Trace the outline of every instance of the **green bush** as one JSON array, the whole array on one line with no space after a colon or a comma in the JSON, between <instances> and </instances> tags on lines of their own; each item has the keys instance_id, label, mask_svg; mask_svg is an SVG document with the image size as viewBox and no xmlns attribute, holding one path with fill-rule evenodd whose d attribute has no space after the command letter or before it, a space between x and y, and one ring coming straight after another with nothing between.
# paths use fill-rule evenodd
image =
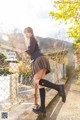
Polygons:
<instances>
[{"instance_id":1,"label":"green bush","mask_svg":"<svg viewBox=\"0 0 80 120\"><path fill-rule=\"evenodd\" d=\"M7 76L5 75L10 74L10 72L8 70L4 69L0 69L0 76L3 75Z\"/></svg>"},{"instance_id":2,"label":"green bush","mask_svg":"<svg viewBox=\"0 0 80 120\"><path fill-rule=\"evenodd\" d=\"M69 78L73 76L75 72L74 66L68 65L67 64L66 71L67 77Z\"/></svg>"},{"instance_id":3,"label":"green bush","mask_svg":"<svg viewBox=\"0 0 80 120\"><path fill-rule=\"evenodd\" d=\"M0 53L0 62L4 62L6 58L6 56L4 54Z\"/></svg>"},{"instance_id":4,"label":"green bush","mask_svg":"<svg viewBox=\"0 0 80 120\"><path fill-rule=\"evenodd\" d=\"M79 64L77 71L78 70L79 73L80 71L80 66Z\"/></svg>"}]
</instances>

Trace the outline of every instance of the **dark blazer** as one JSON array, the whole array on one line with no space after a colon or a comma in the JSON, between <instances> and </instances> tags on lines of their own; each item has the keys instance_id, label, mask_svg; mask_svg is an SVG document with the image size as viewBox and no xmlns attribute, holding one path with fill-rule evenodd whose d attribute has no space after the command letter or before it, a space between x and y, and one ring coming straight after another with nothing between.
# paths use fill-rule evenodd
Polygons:
<instances>
[{"instance_id":1,"label":"dark blazer","mask_svg":"<svg viewBox=\"0 0 80 120\"><path fill-rule=\"evenodd\" d=\"M32 35L30 39L30 45L29 45L27 50L24 52L26 52L31 56L31 60L36 60L37 57L38 59L38 57L43 55L43 53L41 53L41 51L37 42L33 35Z\"/></svg>"}]
</instances>

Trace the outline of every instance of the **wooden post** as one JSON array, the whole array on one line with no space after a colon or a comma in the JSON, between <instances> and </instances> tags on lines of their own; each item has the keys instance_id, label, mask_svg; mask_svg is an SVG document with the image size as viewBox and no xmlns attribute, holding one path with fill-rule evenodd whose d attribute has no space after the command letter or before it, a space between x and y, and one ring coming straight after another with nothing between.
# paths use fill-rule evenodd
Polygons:
<instances>
[{"instance_id":1,"label":"wooden post","mask_svg":"<svg viewBox=\"0 0 80 120\"><path fill-rule=\"evenodd\" d=\"M13 104L17 99L18 87L18 78L19 74L18 71L19 73L18 67L18 63L10 62L9 69L9 71L14 73L15 74L11 74L10 77L10 99Z\"/></svg>"},{"instance_id":2,"label":"wooden post","mask_svg":"<svg viewBox=\"0 0 80 120\"><path fill-rule=\"evenodd\" d=\"M58 62L56 62L56 82L59 83L59 79L58 70Z\"/></svg>"},{"instance_id":3,"label":"wooden post","mask_svg":"<svg viewBox=\"0 0 80 120\"><path fill-rule=\"evenodd\" d=\"M18 87L18 74L14 74L10 75L10 99L13 104L17 99Z\"/></svg>"}]
</instances>

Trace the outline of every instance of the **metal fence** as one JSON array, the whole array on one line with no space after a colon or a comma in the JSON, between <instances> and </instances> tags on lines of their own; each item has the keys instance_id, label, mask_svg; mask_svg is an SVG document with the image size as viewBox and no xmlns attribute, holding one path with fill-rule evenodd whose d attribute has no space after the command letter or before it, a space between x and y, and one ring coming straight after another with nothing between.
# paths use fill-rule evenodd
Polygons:
<instances>
[{"instance_id":1,"label":"metal fence","mask_svg":"<svg viewBox=\"0 0 80 120\"><path fill-rule=\"evenodd\" d=\"M32 97L33 97L34 92L33 77L31 73L30 68L31 66L29 62L25 63L27 62L23 59L21 59L21 60L17 62L13 60L14 61L5 61L6 58L5 58L4 54L0 53L0 111L9 110L11 110L13 107L18 105L26 101ZM57 82L57 75L55 74L58 74L58 79L61 80L65 75L66 77L66 65L65 65L58 63L57 62L58 66L58 72L56 69L56 62L54 62L54 61L50 59L51 70L51 74L50 72L46 77L46 79L52 82ZM27 73L23 72L26 70L24 70L26 67Z\"/></svg>"}]
</instances>

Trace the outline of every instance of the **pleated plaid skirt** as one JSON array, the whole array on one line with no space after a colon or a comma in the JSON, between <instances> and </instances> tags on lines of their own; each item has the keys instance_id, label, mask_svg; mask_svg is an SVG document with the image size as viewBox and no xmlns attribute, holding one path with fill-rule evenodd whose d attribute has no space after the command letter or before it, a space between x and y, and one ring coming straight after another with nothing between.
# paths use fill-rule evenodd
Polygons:
<instances>
[{"instance_id":1,"label":"pleated plaid skirt","mask_svg":"<svg viewBox=\"0 0 80 120\"><path fill-rule=\"evenodd\" d=\"M38 71L42 69L46 69L46 73L47 75L50 71L50 64L48 58L46 58L45 56L41 56L37 58L32 64L32 72L34 76Z\"/></svg>"}]
</instances>

